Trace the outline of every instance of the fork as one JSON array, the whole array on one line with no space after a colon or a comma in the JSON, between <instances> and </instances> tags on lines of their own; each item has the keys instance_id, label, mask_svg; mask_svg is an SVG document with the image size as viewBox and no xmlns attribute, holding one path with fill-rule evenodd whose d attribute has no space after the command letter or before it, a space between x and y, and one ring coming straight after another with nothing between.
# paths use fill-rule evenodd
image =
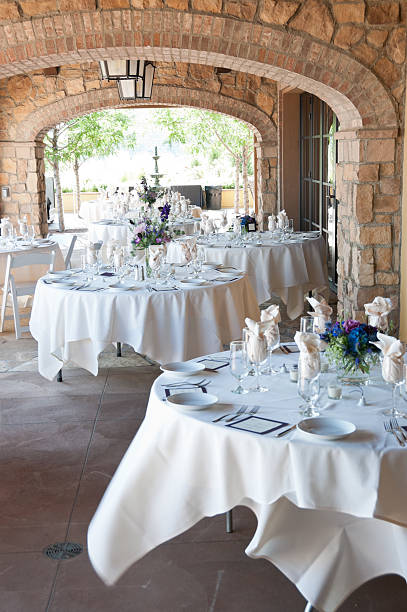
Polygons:
<instances>
[{"instance_id":1,"label":"fork","mask_svg":"<svg viewBox=\"0 0 407 612\"><path fill-rule=\"evenodd\" d=\"M247 407L246 405L242 405L240 409L232 416L232 419L229 419L227 420L231 420L243 413L246 409ZM232 414L231 413L227 413L223 415L222 416L215 419L212 422L216 423L219 422L227 417L228 417Z\"/></svg>"},{"instance_id":2,"label":"fork","mask_svg":"<svg viewBox=\"0 0 407 612\"><path fill-rule=\"evenodd\" d=\"M385 432L392 433L398 442L400 446L405 446L404 440L398 437L396 430L392 428L390 422L386 421L384 423Z\"/></svg>"},{"instance_id":3,"label":"fork","mask_svg":"<svg viewBox=\"0 0 407 612\"><path fill-rule=\"evenodd\" d=\"M403 440L406 441L407 441L407 436L405 432L401 427L397 419L396 418L392 418L391 417L390 422L391 427L399 433L400 433Z\"/></svg>"},{"instance_id":4,"label":"fork","mask_svg":"<svg viewBox=\"0 0 407 612\"><path fill-rule=\"evenodd\" d=\"M235 419L239 416L243 414L246 410L248 406L246 405L242 405L236 413L232 415L225 419L225 422L229 422Z\"/></svg>"},{"instance_id":5,"label":"fork","mask_svg":"<svg viewBox=\"0 0 407 612\"><path fill-rule=\"evenodd\" d=\"M249 410L247 414L255 415L258 411L260 408L260 406L258 405L253 406L250 410Z\"/></svg>"}]
</instances>

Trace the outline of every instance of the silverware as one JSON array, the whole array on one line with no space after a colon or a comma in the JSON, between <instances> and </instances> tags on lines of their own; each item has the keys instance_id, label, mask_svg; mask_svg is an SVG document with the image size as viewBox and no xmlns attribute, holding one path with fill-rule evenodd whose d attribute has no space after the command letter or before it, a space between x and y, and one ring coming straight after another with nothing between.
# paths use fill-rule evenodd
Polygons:
<instances>
[{"instance_id":1,"label":"silverware","mask_svg":"<svg viewBox=\"0 0 407 612\"><path fill-rule=\"evenodd\" d=\"M384 425L385 431L393 434L400 446L404 447L405 445L404 440L398 436L398 434L396 430L392 428L390 422L386 421L385 420Z\"/></svg>"},{"instance_id":2,"label":"silverware","mask_svg":"<svg viewBox=\"0 0 407 612\"><path fill-rule=\"evenodd\" d=\"M225 422L229 422L232 421L245 412L247 408L247 405L242 405L236 413L232 415L225 419Z\"/></svg>"},{"instance_id":3,"label":"silverware","mask_svg":"<svg viewBox=\"0 0 407 612\"><path fill-rule=\"evenodd\" d=\"M277 434L275 437L281 437L285 435L296 428L297 424L295 424L293 425L287 429Z\"/></svg>"},{"instance_id":4,"label":"silverware","mask_svg":"<svg viewBox=\"0 0 407 612\"><path fill-rule=\"evenodd\" d=\"M257 413L260 408L260 406L256 405L252 407L248 412L248 414L249 414L253 415Z\"/></svg>"},{"instance_id":5,"label":"silverware","mask_svg":"<svg viewBox=\"0 0 407 612\"><path fill-rule=\"evenodd\" d=\"M390 420L390 424L393 429L398 431L401 435L402 439L406 442L407 442L407 435L405 431L401 427L397 419L395 418L391 418Z\"/></svg>"},{"instance_id":6,"label":"silverware","mask_svg":"<svg viewBox=\"0 0 407 612\"><path fill-rule=\"evenodd\" d=\"M222 420L226 417L230 415L230 413L227 413L217 418L212 421L214 423L220 422Z\"/></svg>"}]
</instances>

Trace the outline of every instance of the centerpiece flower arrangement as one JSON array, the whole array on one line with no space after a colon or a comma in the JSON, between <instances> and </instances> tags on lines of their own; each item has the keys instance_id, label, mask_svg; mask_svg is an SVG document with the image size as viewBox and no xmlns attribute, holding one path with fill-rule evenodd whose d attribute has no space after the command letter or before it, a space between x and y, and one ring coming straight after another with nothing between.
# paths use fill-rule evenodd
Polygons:
<instances>
[{"instance_id":1,"label":"centerpiece flower arrangement","mask_svg":"<svg viewBox=\"0 0 407 612\"><path fill-rule=\"evenodd\" d=\"M252 231L256 231L257 227L255 216L245 215L241 218L241 228L242 230L247 232Z\"/></svg>"},{"instance_id":2,"label":"centerpiece flower arrangement","mask_svg":"<svg viewBox=\"0 0 407 612\"><path fill-rule=\"evenodd\" d=\"M353 376L356 382L360 382L368 376L371 366L377 363L380 351L376 346L370 343L377 341L377 328L355 320L349 319L344 321L339 321L326 323L326 328L324 333L320 334L320 338L328 345L325 353L329 362L333 364L349 379L347 382L351 382L350 378Z\"/></svg>"},{"instance_id":3,"label":"centerpiece flower arrangement","mask_svg":"<svg viewBox=\"0 0 407 612\"><path fill-rule=\"evenodd\" d=\"M154 204L159 196L161 194L153 188L149 186L144 175L141 179L141 188L136 191L138 195L140 200L150 206Z\"/></svg>"},{"instance_id":4,"label":"centerpiece flower arrangement","mask_svg":"<svg viewBox=\"0 0 407 612\"><path fill-rule=\"evenodd\" d=\"M151 245L160 245L170 242L172 238L168 230L168 225L166 220L144 216L143 218L136 221L132 220L128 221L135 236L131 239L131 243L134 254L134 250L143 248L146 249Z\"/></svg>"}]
</instances>

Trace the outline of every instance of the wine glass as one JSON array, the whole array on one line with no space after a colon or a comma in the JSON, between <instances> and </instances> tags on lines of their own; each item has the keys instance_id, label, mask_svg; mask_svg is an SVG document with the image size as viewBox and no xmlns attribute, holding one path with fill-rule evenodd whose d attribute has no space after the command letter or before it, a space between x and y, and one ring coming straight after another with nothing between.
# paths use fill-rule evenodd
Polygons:
<instances>
[{"instance_id":1,"label":"wine glass","mask_svg":"<svg viewBox=\"0 0 407 612\"><path fill-rule=\"evenodd\" d=\"M280 345L280 335L278 325L273 328L273 334L270 334L267 338L268 364L268 372L266 373L273 374L278 374L279 370L274 369L272 366L272 355L273 351L277 349Z\"/></svg>"},{"instance_id":2,"label":"wine glass","mask_svg":"<svg viewBox=\"0 0 407 612\"><path fill-rule=\"evenodd\" d=\"M300 406L302 415L307 418L310 417L318 416L319 413L316 407L316 403L318 400L320 392L320 381L319 362L317 368L312 368L308 367L304 360L304 358L300 353L298 367L298 393L305 402L305 404Z\"/></svg>"},{"instance_id":3,"label":"wine glass","mask_svg":"<svg viewBox=\"0 0 407 612\"><path fill-rule=\"evenodd\" d=\"M32 245L33 241L34 243L35 235L35 229L33 225L29 225L28 228L28 238Z\"/></svg>"},{"instance_id":4,"label":"wine glass","mask_svg":"<svg viewBox=\"0 0 407 612\"><path fill-rule=\"evenodd\" d=\"M403 412L399 409L399 400L402 395L402 387L404 386L405 391L407 387L407 368L406 364L403 364L403 368L400 374L399 380L392 382L392 405L391 409L384 410L382 414L395 418L399 417L402 418L404 417L407 418L407 414Z\"/></svg>"},{"instance_id":5,"label":"wine glass","mask_svg":"<svg viewBox=\"0 0 407 612\"><path fill-rule=\"evenodd\" d=\"M268 355L267 348L267 343L266 338L249 333L248 336L247 349L249 361L254 368L256 379L256 384L254 388L250 389L251 391L260 392L267 392L269 389L260 385L260 376L262 367L266 364Z\"/></svg>"},{"instance_id":6,"label":"wine glass","mask_svg":"<svg viewBox=\"0 0 407 612\"><path fill-rule=\"evenodd\" d=\"M239 383L236 389L230 391L237 394L244 394L248 393L248 390L243 388L241 384L243 379L248 375L249 371L246 342L242 341L232 341L230 344L230 363L229 365L231 374L239 381Z\"/></svg>"}]
</instances>

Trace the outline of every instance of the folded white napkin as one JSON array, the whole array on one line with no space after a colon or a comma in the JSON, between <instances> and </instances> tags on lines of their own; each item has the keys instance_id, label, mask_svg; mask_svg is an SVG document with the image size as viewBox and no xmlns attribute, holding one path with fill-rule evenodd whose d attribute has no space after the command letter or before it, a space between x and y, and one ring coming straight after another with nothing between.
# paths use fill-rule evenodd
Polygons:
<instances>
[{"instance_id":1,"label":"folded white napkin","mask_svg":"<svg viewBox=\"0 0 407 612\"><path fill-rule=\"evenodd\" d=\"M166 249L165 245L149 245L149 263L151 268L155 270L159 268L166 253Z\"/></svg>"},{"instance_id":2,"label":"folded white napkin","mask_svg":"<svg viewBox=\"0 0 407 612\"><path fill-rule=\"evenodd\" d=\"M379 332L377 334L378 342L371 342L381 350L383 355L382 370L383 379L387 382L392 383L399 383L403 378L403 367L404 363L403 356L405 352L405 345L398 339Z\"/></svg>"},{"instance_id":3,"label":"folded white napkin","mask_svg":"<svg viewBox=\"0 0 407 612\"><path fill-rule=\"evenodd\" d=\"M190 239L184 240L180 243L185 262L188 263L193 260L196 259L197 255L197 249L196 238L192 238Z\"/></svg>"},{"instance_id":4,"label":"folded white napkin","mask_svg":"<svg viewBox=\"0 0 407 612\"><path fill-rule=\"evenodd\" d=\"M225 209L221 214L221 227L225 228L228 224L227 212Z\"/></svg>"},{"instance_id":5,"label":"folded white napkin","mask_svg":"<svg viewBox=\"0 0 407 612\"><path fill-rule=\"evenodd\" d=\"M267 342L267 345L271 347L276 345L280 337L278 324L281 320L279 305L272 305L267 308L261 311L261 322L268 322L269 326L264 332L265 337Z\"/></svg>"},{"instance_id":6,"label":"folded white napkin","mask_svg":"<svg viewBox=\"0 0 407 612\"><path fill-rule=\"evenodd\" d=\"M388 326L388 315L391 311L393 307L392 300L389 298L385 298L378 296L374 298L373 303L368 303L364 305L365 309L365 313L369 318L369 323L379 329L387 330Z\"/></svg>"},{"instance_id":7,"label":"folded white napkin","mask_svg":"<svg viewBox=\"0 0 407 612\"><path fill-rule=\"evenodd\" d=\"M271 214L268 218L268 230L270 231L274 231L277 227L277 220L274 214Z\"/></svg>"},{"instance_id":8,"label":"folded white napkin","mask_svg":"<svg viewBox=\"0 0 407 612\"><path fill-rule=\"evenodd\" d=\"M301 376L306 379L312 379L320 372L320 340L318 335L316 334L297 331L294 337L294 339L300 351L299 366Z\"/></svg>"},{"instance_id":9,"label":"folded white napkin","mask_svg":"<svg viewBox=\"0 0 407 612\"><path fill-rule=\"evenodd\" d=\"M233 230L235 234L240 234L241 228L241 222L239 218L235 218L233 222Z\"/></svg>"},{"instance_id":10,"label":"folded white napkin","mask_svg":"<svg viewBox=\"0 0 407 612\"><path fill-rule=\"evenodd\" d=\"M109 261L113 256L115 252L120 246L120 245L119 241L112 239L107 242L106 249L106 256Z\"/></svg>"},{"instance_id":11,"label":"folded white napkin","mask_svg":"<svg viewBox=\"0 0 407 612\"><path fill-rule=\"evenodd\" d=\"M322 334L325 330L325 324L330 321L333 310L327 303L327 301L323 298L319 301L313 297L306 297L309 303L315 312L307 312L310 316L314 317L315 321L315 331Z\"/></svg>"},{"instance_id":12,"label":"folded white napkin","mask_svg":"<svg viewBox=\"0 0 407 612\"><path fill-rule=\"evenodd\" d=\"M245 321L248 331L247 349L249 360L256 364L263 362L267 356L267 341L265 335L265 333L270 326L270 322L258 322L246 317Z\"/></svg>"},{"instance_id":13,"label":"folded white napkin","mask_svg":"<svg viewBox=\"0 0 407 612\"><path fill-rule=\"evenodd\" d=\"M284 209L277 214L277 223L279 228L282 229L285 227L286 223L287 215Z\"/></svg>"},{"instance_id":14,"label":"folded white napkin","mask_svg":"<svg viewBox=\"0 0 407 612\"><path fill-rule=\"evenodd\" d=\"M204 233L206 234L210 234L214 232L214 223L212 219L208 218L205 225Z\"/></svg>"}]
</instances>

